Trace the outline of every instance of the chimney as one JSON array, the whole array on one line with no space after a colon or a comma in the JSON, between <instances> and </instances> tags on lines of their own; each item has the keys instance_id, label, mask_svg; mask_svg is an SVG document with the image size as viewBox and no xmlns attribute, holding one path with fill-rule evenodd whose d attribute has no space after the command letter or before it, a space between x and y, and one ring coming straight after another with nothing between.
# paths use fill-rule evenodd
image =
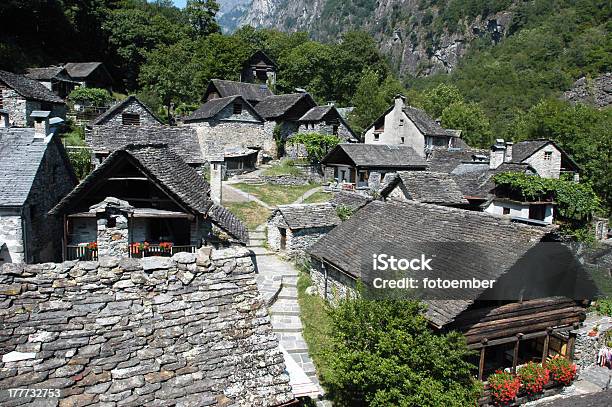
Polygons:
<instances>
[{"instance_id":1,"label":"chimney","mask_svg":"<svg viewBox=\"0 0 612 407\"><path fill-rule=\"evenodd\" d=\"M395 108L400 110L404 108L406 99L403 95L399 94L398 93L395 97L394 101L395 105Z\"/></svg>"},{"instance_id":2,"label":"chimney","mask_svg":"<svg viewBox=\"0 0 612 407\"><path fill-rule=\"evenodd\" d=\"M210 163L210 197L212 201L216 204L221 205L222 199L222 184L224 173L224 157L221 153L220 155L214 156L209 159Z\"/></svg>"},{"instance_id":3,"label":"chimney","mask_svg":"<svg viewBox=\"0 0 612 407\"><path fill-rule=\"evenodd\" d=\"M34 124L35 134L34 138L40 138L44 139L50 133L49 126L49 119L50 111L33 111L30 116L34 120Z\"/></svg>"},{"instance_id":4,"label":"chimney","mask_svg":"<svg viewBox=\"0 0 612 407\"><path fill-rule=\"evenodd\" d=\"M9 115L7 111L5 110L0 109L0 128L6 128L10 127L9 120Z\"/></svg>"},{"instance_id":5,"label":"chimney","mask_svg":"<svg viewBox=\"0 0 612 407\"><path fill-rule=\"evenodd\" d=\"M506 145L503 139L496 139L495 144L491 148L490 158L489 162L490 166L490 169L495 169L499 167L503 163L505 159Z\"/></svg>"},{"instance_id":6,"label":"chimney","mask_svg":"<svg viewBox=\"0 0 612 407\"><path fill-rule=\"evenodd\" d=\"M513 142L509 141L510 142L506 142L506 147L504 163L505 162L507 163L512 161L513 155Z\"/></svg>"}]
</instances>

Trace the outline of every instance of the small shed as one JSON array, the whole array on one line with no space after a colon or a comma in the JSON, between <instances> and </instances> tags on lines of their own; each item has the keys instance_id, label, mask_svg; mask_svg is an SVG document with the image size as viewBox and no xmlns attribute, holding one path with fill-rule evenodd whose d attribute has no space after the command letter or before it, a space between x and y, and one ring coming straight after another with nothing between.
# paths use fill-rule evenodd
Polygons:
<instances>
[{"instance_id":1,"label":"small shed","mask_svg":"<svg viewBox=\"0 0 612 407\"><path fill-rule=\"evenodd\" d=\"M315 204L303 204L281 205L273 212L269 219L267 225L268 229L268 244L271 250L283 252L293 257L304 253L307 249L341 222L333 205L329 203L319 203Z\"/></svg>"}]
</instances>

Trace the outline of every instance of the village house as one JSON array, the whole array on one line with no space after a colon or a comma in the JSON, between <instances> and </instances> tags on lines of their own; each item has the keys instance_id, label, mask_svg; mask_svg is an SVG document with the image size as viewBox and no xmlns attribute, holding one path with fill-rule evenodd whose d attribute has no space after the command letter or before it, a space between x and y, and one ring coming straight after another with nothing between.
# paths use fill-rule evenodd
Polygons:
<instances>
[{"instance_id":1,"label":"village house","mask_svg":"<svg viewBox=\"0 0 612 407\"><path fill-rule=\"evenodd\" d=\"M339 187L346 189L378 189L382 180L387 173L408 170L421 171L426 169L427 163L412 147L399 145L348 143L342 143L333 148L320 162L324 166L325 182L335 182Z\"/></svg>"},{"instance_id":2,"label":"village house","mask_svg":"<svg viewBox=\"0 0 612 407\"><path fill-rule=\"evenodd\" d=\"M298 133L317 133L338 136L342 142L359 142L359 138L348 125L335 106L331 105L325 106L316 106L312 108L299 119L299 124Z\"/></svg>"},{"instance_id":3,"label":"village house","mask_svg":"<svg viewBox=\"0 0 612 407\"><path fill-rule=\"evenodd\" d=\"M446 206L461 207L469 206L468 200L464 196L461 190L451 175L446 173L433 172L429 171L400 171L400 172L386 174L380 194L383 199L394 201L412 201Z\"/></svg>"},{"instance_id":4,"label":"village house","mask_svg":"<svg viewBox=\"0 0 612 407\"><path fill-rule=\"evenodd\" d=\"M130 256L171 255L178 252L193 252L204 244L219 241L245 243L248 238L245 226L226 209L214 203L211 198L211 187L198 172L191 167L165 144L132 144L116 150L112 153L49 213L62 220L65 228L62 241L64 245L64 260L96 258L102 240L110 233L116 245L120 239L129 243L130 253L119 253ZM115 217L115 221L108 220L108 212ZM122 238L115 238L115 233Z\"/></svg>"},{"instance_id":5,"label":"village house","mask_svg":"<svg viewBox=\"0 0 612 407\"><path fill-rule=\"evenodd\" d=\"M29 68L26 75L27 77L38 81L62 99L66 98L74 88L80 85L79 83L71 79L66 70L63 66L50 66L52 67L34 68Z\"/></svg>"},{"instance_id":6,"label":"village house","mask_svg":"<svg viewBox=\"0 0 612 407\"><path fill-rule=\"evenodd\" d=\"M32 126L34 121L31 117L32 111L49 111L51 117L55 117L66 118L66 105L62 99L36 80L20 75L4 71L0 71L0 110L4 110L8 113L9 121L12 126L23 127Z\"/></svg>"},{"instance_id":7,"label":"village house","mask_svg":"<svg viewBox=\"0 0 612 407\"><path fill-rule=\"evenodd\" d=\"M213 99L205 103L197 110L182 119L184 125L193 128L197 135L204 157L221 153L227 157L227 169L234 172L239 172L252 168L254 155L257 162L261 162L265 157L277 157L276 144L271 132L266 132L264 125L264 120L254 108L242 95L231 96Z\"/></svg>"},{"instance_id":8,"label":"village house","mask_svg":"<svg viewBox=\"0 0 612 407\"><path fill-rule=\"evenodd\" d=\"M244 64L240 76L240 82L265 84L272 89L275 87L278 68L277 64L266 54L263 51L259 50L252 55Z\"/></svg>"},{"instance_id":9,"label":"village house","mask_svg":"<svg viewBox=\"0 0 612 407\"><path fill-rule=\"evenodd\" d=\"M303 204L281 205L275 209L267 222L267 233L268 245L271 250L283 253L290 257L301 257L309 247L341 222L332 203L315 203L313 204Z\"/></svg>"},{"instance_id":10,"label":"village house","mask_svg":"<svg viewBox=\"0 0 612 407\"><path fill-rule=\"evenodd\" d=\"M266 84L249 83L217 79L212 79L209 83L202 99L206 102L219 98L224 98L239 95L241 96L253 106L254 106L266 98L275 94L271 91Z\"/></svg>"},{"instance_id":11,"label":"village house","mask_svg":"<svg viewBox=\"0 0 612 407\"><path fill-rule=\"evenodd\" d=\"M306 92L269 96L256 105L255 108L259 115L264 118L266 131L274 137L284 143L290 136L297 133L300 127L300 119L308 112L317 105L311 95Z\"/></svg>"},{"instance_id":12,"label":"village house","mask_svg":"<svg viewBox=\"0 0 612 407\"><path fill-rule=\"evenodd\" d=\"M311 246L308 252L311 257L311 277L319 295L334 303L343 296L354 295L358 280L369 290L375 290L376 278L394 278L394 274L387 271L375 271L371 261L374 254L383 253L409 259L423 255L431 260L432 273L425 276L459 280L475 278L494 282L488 286L476 285L455 291L421 289L422 298L428 307L425 315L433 329L440 332L459 331L465 336L469 348L480 352L473 362L479 367L478 378L485 379L496 370L507 368L516 371L517 367L531 360L543 361L558 353L572 360L575 343L575 329L585 317L584 294L592 292L594 286L567 246L555 242L555 227L543 228L511 223L501 217L465 210L415 202L390 202L372 201ZM374 295L384 295L385 291L377 290ZM424 271L414 277L421 278Z\"/></svg>"},{"instance_id":13,"label":"village house","mask_svg":"<svg viewBox=\"0 0 612 407\"><path fill-rule=\"evenodd\" d=\"M112 92L113 80L109 72L102 62L72 62L64 64L64 68L72 80L79 83L82 86L90 88L97 88L106 89Z\"/></svg>"},{"instance_id":14,"label":"village house","mask_svg":"<svg viewBox=\"0 0 612 407\"><path fill-rule=\"evenodd\" d=\"M350 191L345 191L341 190L336 192L335 192L332 198L329 202L336 208L340 207L344 207L348 208L353 211L358 210L372 201L374 199L370 196L361 194L356 192Z\"/></svg>"},{"instance_id":15,"label":"village house","mask_svg":"<svg viewBox=\"0 0 612 407\"><path fill-rule=\"evenodd\" d=\"M105 125L110 126L115 125L138 126L142 126L163 125L160 119L143 103L135 96L132 95L116 103L89 123L90 126L100 126Z\"/></svg>"},{"instance_id":16,"label":"village house","mask_svg":"<svg viewBox=\"0 0 612 407\"><path fill-rule=\"evenodd\" d=\"M77 179L71 166L59 136L50 132L48 121L49 112L33 112L34 127L28 128L6 127L6 121L2 120L5 126L0 128L0 266L4 263L33 263L55 261L61 259L61 242L57 239L62 233L62 223L46 213L77 184Z\"/></svg>"},{"instance_id":17,"label":"village house","mask_svg":"<svg viewBox=\"0 0 612 407\"><path fill-rule=\"evenodd\" d=\"M424 111L407 105L404 96L398 95L395 100L393 105L371 125L365 130L364 143L369 144L378 144L401 145L412 147L420 156L425 157L425 149L438 148L446 148L453 147L458 143L460 132L443 128Z\"/></svg>"}]
</instances>

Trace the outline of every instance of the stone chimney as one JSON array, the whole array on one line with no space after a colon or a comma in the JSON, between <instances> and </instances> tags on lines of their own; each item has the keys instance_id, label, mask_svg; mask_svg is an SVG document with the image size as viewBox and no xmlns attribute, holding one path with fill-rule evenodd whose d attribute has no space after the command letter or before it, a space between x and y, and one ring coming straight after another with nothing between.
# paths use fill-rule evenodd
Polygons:
<instances>
[{"instance_id":1,"label":"stone chimney","mask_svg":"<svg viewBox=\"0 0 612 407\"><path fill-rule=\"evenodd\" d=\"M218 155L210 158L210 196L212 201L216 204L221 205L222 199L222 183L224 175L224 159L223 155Z\"/></svg>"},{"instance_id":2,"label":"stone chimney","mask_svg":"<svg viewBox=\"0 0 612 407\"><path fill-rule=\"evenodd\" d=\"M394 101L395 105L395 108L400 110L404 108L405 106L406 99L403 95L399 94L398 93L395 97Z\"/></svg>"},{"instance_id":3,"label":"stone chimney","mask_svg":"<svg viewBox=\"0 0 612 407\"><path fill-rule=\"evenodd\" d=\"M33 111L30 116L34 120L35 138L40 138L44 139L48 135L50 131L49 126L49 121L50 111Z\"/></svg>"},{"instance_id":4,"label":"stone chimney","mask_svg":"<svg viewBox=\"0 0 612 407\"><path fill-rule=\"evenodd\" d=\"M514 143L510 141L509 141L504 144L506 144L506 148L504 162L506 162L507 163L512 161L513 155L513 145Z\"/></svg>"},{"instance_id":5,"label":"stone chimney","mask_svg":"<svg viewBox=\"0 0 612 407\"><path fill-rule=\"evenodd\" d=\"M9 120L9 115L7 111L5 110L0 109L0 128L6 128L10 127Z\"/></svg>"},{"instance_id":6,"label":"stone chimney","mask_svg":"<svg viewBox=\"0 0 612 407\"><path fill-rule=\"evenodd\" d=\"M490 166L490 169L495 169L499 167L503 162L504 164L506 149L506 145L503 139L496 139L495 144L491 148L490 158L489 162Z\"/></svg>"},{"instance_id":7,"label":"stone chimney","mask_svg":"<svg viewBox=\"0 0 612 407\"><path fill-rule=\"evenodd\" d=\"M112 256L129 257L129 218L133 212L133 208L128 202L112 197L107 197L101 202L90 207L89 212L95 214L97 226L97 248L99 257Z\"/></svg>"}]
</instances>

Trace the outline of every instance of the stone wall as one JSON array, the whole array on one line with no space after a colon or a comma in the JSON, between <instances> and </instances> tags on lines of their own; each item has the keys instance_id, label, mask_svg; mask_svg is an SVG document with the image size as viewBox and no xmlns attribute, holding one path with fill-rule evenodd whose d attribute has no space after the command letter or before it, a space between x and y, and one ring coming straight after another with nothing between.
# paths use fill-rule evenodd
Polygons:
<instances>
[{"instance_id":1,"label":"stone wall","mask_svg":"<svg viewBox=\"0 0 612 407\"><path fill-rule=\"evenodd\" d=\"M544 178L560 178L561 162L561 153L553 144L549 144L542 148L525 160L523 162L530 164L536 171L538 175ZM546 160L545 157L546 153L550 153L550 159Z\"/></svg>"},{"instance_id":2,"label":"stone wall","mask_svg":"<svg viewBox=\"0 0 612 407\"><path fill-rule=\"evenodd\" d=\"M599 350L606 345L606 332L612 330L612 317L599 316L594 313L590 313L587 317L582 327L577 330L574 354L574 361L581 370L596 364L596 360ZM593 337L588 336L588 332L592 330L595 325L599 327L598 335Z\"/></svg>"},{"instance_id":3,"label":"stone wall","mask_svg":"<svg viewBox=\"0 0 612 407\"><path fill-rule=\"evenodd\" d=\"M254 277L254 268L247 250L242 248L214 251L200 250L198 254L180 253L171 258L146 258L142 260L108 257L96 262L67 262L60 264L21 265L5 264L0 270L0 354L0 389L19 388L43 388L60 389L59 406L82 406L96 403L106 406L184 405L247 406L267 406L285 404L293 399L283 359L263 301L258 292ZM27 397L8 399L8 392L1 391L0 403L7 405L27 404L36 400ZM58 399L43 399L51 405L57 405Z\"/></svg>"},{"instance_id":4,"label":"stone wall","mask_svg":"<svg viewBox=\"0 0 612 407\"><path fill-rule=\"evenodd\" d=\"M111 116L106 118L103 122L98 124L111 125L122 125L122 113L137 114L140 116L140 126L155 125L160 125L161 123L148 111L144 107L141 103L134 99L126 105L114 112Z\"/></svg>"},{"instance_id":5,"label":"stone wall","mask_svg":"<svg viewBox=\"0 0 612 407\"><path fill-rule=\"evenodd\" d=\"M59 117L66 120L67 109L65 104L50 104L42 103L38 101L28 100L26 103L26 108L27 126L33 126L34 121L30 117L31 113L36 110L50 110L50 118Z\"/></svg>"},{"instance_id":6,"label":"stone wall","mask_svg":"<svg viewBox=\"0 0 612 407\"><path fill-rule=\"evenodd\" d=\"M0 242L4 243L8 252L3 256L3 260L0 260L0 264L13 262L20 263L25 260L24 245L22 237L22 227L21 216L15 211L0 211Z\"/></svg>"},{"instance_id":7,"label":"stone wall","mask_svg":"<svg viewBox=\"0 0 612 407\"><path fill-rule=\"evenodd\" d=\"M97 219L97 238L98 254L100 257L107 256L129 257L129 237L128 218L123 214L118 214L116 215L112 215L108 218L102 217Z\"/></svg>"},{"instance_id":8,"label":"stone wall","mask_svg":"<svg viewBox=\"0 0 612 407\"><path fill-rule=\"evenodd\" d=\"M9 115L9 121L13 126L22 127L26 127L28 122L28 117L26 114L26 100L12 89L0 84L0 92L2 93L3 109L7 111Z\"/></svg>"},{"instance_id":9,"label":"stone wall","mask_svg":"<svg viewBox=\"0 0 612 407\"><path fill-rule=\"evenodd\" d=\"M258 177L261 181L269 184L291 186L300 186L309 184L310 182L309 178L304 173L304 176L284 175L280 175L268 176L262 175Z\"/></svg>"},{"instance_id":10,"label":"stone wall","mask_svg":"<svg viewBox=\"0 0 612 407\"><path fill-rule=\"evenodd\" d=\"M325 265L326 271L321 262L311 257L311 265L310 274L313 284L316 288L319 295L334 305L344 298L356 296L356 280L329 265Z\"/></svg>"},{"instance_id":11,"label":"stone wall","mask_svg":"<svg viewBox=\"0 0 612 407\"><path fill-rule=\"evenodd\" d=\"M343 142L354 141L354 137L350 130L345 123L341 122L336 124L331 123L327 123L324 121L316 123L305 123L300 125L298 131L300 133L316 133L330 135L334 135L334 125L338 126L337 135Z\"/></svg>"}]
</instances>

